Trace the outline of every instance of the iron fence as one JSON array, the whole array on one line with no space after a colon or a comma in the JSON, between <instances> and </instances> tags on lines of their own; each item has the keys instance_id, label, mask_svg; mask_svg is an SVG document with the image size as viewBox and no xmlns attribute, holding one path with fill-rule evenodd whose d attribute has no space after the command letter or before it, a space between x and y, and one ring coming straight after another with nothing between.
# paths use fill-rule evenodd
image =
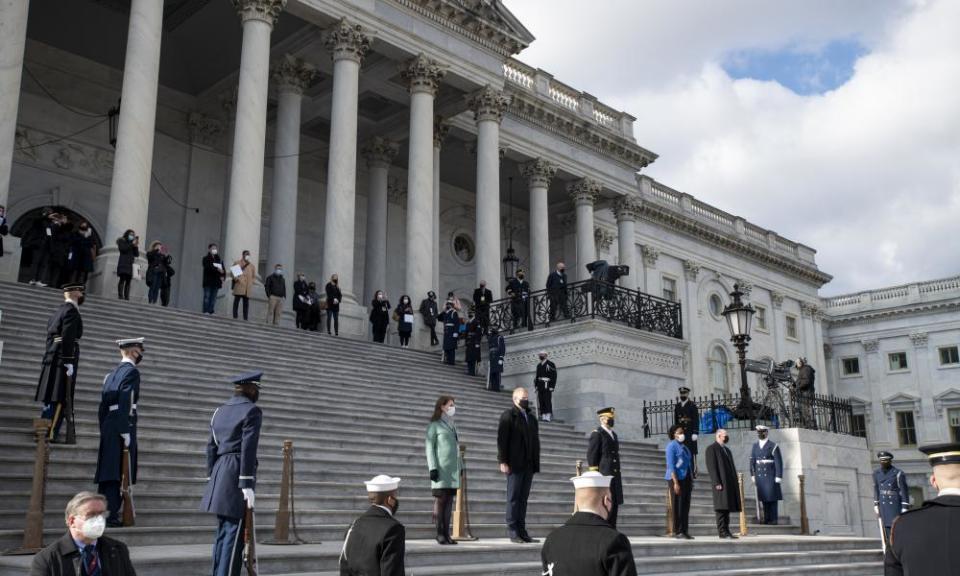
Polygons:
<instances>
[{"instance_id":1,"label":"iron fence","mask_svg":"<svg viewBox=\"0 0 960 576\"><path fill-rule=\"evenodd\" d=\"M527 294L500 299L491 303L489 310L489 326L510 334L518 330L530 330L557 322L572 322L586 318L601 318L638 329L679 339L683 338L680 304L616 285L591 279L567 284L563 289L534 291Z\"/></svg>"},{"instance_id":2,"label":"iron fence","mask_svg":"<svg viewBox=\"0 0 960 576\"><path fill-rule=\"evenodd\" d=\"M756 401L756 397L752 398L754 420L755 424L763 424L771 428L784 428L793 427L825 431L855 436L864 436L861 432L854 430L852 406L848 399L830 395L806 394L791 388L761 393L761 401ZM698 431L687 433L712 434L719 428L732 429L751 429L750 415L739 394L712 394L708 396L690 397L691 401L695 402L699 412L700 424ZM679 399L643 403L643 428L645 437L668 433L670 428L675 422L675 408ZM773 393L776 398L768 398Z\"/></svg>"}]
</instances>

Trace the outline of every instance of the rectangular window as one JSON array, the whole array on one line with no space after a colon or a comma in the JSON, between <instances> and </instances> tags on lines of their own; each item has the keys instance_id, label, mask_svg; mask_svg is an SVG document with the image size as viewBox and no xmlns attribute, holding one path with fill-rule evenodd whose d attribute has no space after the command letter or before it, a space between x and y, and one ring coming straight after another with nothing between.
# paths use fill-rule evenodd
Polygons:
<instances>
[{"instance_id":1,"label":"rectangular window","mask_svg":"<svg viewBox=\"0 0 960 576\"><path fill-rule=\"evenodd\" d=\"M914 413L911 411L897 411L896 418L900 447L914 446L917 444L914 420Z\"/></svg>"},{"instance_id":2,"label":"rectangular window","mask_svg":"<svg viewBox=\"0 0 960 576\"><path fill-rule=\"evenodd\" d=\"M939 347L940 366L960 364L960 353L957 346Z\"/></svg>"},{"instance_id":3,"label":"rectangular window","mask_svg":"<svg viewBox=\"0 0 960 576\"><path fill-rule=\"evenodd\" d=\"M677 287L676 280L672 278L664 276L662 279L662 297L666 300L673 302L677 302Z\"/></svg>"},{"instance_id":4,"label":"rectangular window","mask_svg":"<svg viewBox=\"0 0 960 576\"><path fill-rule=\"evenodd\" d=\"M757 329L764 331L768 331L766 309L764 306L755 305L755 313L754 320L755 320Z\"/></svg>"},{"instance_id":5,"label":"rectangular window","mask_svg":"<svg viewBox=\"0 0 960 576\"><path fill-rule=\"evenodd\" d=\"M787 315L785 316L786 324L786 337L795 340L799 339L798 338L797 318L795 316Z\"/></svg>"},{"instance_id":6,"label":"rectangular window","mask_svg":"<svg viewBox=\"0 0 960 576\"><path fill-rule=\"evenodd\" d=\"M896 352L888 354L889 371L903 371L908 369L907 357L906 352Z\"/></svg>"},{"instance_id":7,"label":"rectangular window","mask_svg":"<svg viewBox=\"0 0 960 576\"><path fill-rule=\"evenodd\" d=\"M851 431L853 435L859 437L866 438L866 430L865 415L861 414L853 414L852 417L852 429Z\"/></svg>"},{"instance_id":8,"label":"rectangular window","mask_svg":"<svg viewBox=\"0 0 960 576\"><path fill-rule=\"evenodd\" d=\"M842 375L847 376L860 375L859 358L857 357L851 357L849 358L843 358L841 361Z\"/></svg>"},{"instance_id":9,"label":"rectangular window","mask_svg":"<svg viewBox=\"0 0 960 576\"><path fill-rule=\"evenodd\" d=\"M953 442L960 442L960 408L955 408L948 411L948 425L950 430L950 434Z\"/></svg>"}]
</instances>

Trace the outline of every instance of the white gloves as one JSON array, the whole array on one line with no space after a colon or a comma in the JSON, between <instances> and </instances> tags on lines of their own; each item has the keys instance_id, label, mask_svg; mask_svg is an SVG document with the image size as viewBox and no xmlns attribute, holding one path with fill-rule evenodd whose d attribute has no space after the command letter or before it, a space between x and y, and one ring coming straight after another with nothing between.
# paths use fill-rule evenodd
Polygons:
<instances>
[{"instance_id":1,"label":"white gloves","mask_svg":"<svg viewBox=\"0 0 960 576\"><path fill-rule=\"evenodd\" d=\"M74 373L74 365L72 364L64 364L65 370L66 368L66 373L67 377L72 377Z\"/></svg>"},{"instance_id":2,"label":"white gloves","mask_svg":"<svg viewBox=\"0 0 960 576\"><path fill-rule=\"evenodd\" d=\"M879 515L879 508L876 504L873 508L876 515Z\"/></svg>"},{"instance_id":3,"label":"white gloves","mask_svg":"<svg viewBox=\"0 0 960 576\"><path fill-rule=\"evenodd\" d=\"M254 508L255 502L255 494L253 488L242 488L243 497L247 504L247 508Z\"/></svg>"},{"instance_id":4,"label":"white gloves","mask_svg":"<svg viewBox=\"0 0 960 576\"><path fill-rule=\"evenodd\" d=\"M782 482L782 478L775 478L775 482L778 484L780 484Z\"/></svg>"},{"instance_id":5,"label":"white gloves","mask_svg":"<svg viewBox=\"0 0 960 576\"><path fill-rule=\"evenodd\" d=\"M751 476L751 482L755 484L755 476Z\"/></svg>"},{"instance_id":6,"label":"white gloves","mask_svg":"<svg viewBox=\"0 0 960 576\"><path fill-rule=\"evenodd\" d=\"M906 513L908 510L909 512L909 507L902 507L901 512L901 514Z\"/></svg>"},{"instance_id":7,"label":"white gloves","mask_svg":"<svg viewBox=\"0 0 960 576\"><path fill-rule=\"evenodd\" d=\"M691 436L691 440L693 441L697 441L698 439L698 435L696 434L692 434Z\"/></svg>"},{"instance_id":8,"label":"white gloves","mask_svg":"<svg viewBox=\"0 0 960 576\"><path fill-rule=\"evenodd\" d=\"M120 434L124 442L124 446L129 448L131 440L130 433L121 433L123 434Z\"/></svg>"}]
</instances>

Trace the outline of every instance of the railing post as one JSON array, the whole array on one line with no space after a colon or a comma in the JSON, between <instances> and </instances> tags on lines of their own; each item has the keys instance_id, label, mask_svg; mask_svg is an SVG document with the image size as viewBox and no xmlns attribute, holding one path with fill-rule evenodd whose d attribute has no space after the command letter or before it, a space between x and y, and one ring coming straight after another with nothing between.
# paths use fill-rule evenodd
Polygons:
<instances>
[{"instance_id":1,"label":"railing post","mask_svg":"<svg viewBox=\"0 0 960 576\"><path fill-rule=\"evenodd\" d=\"M45 494L49 456L49 431L52 423L50 419L37 418L32 421L36 444L34 470L29 507L25 519L22 544L20 548L5 553L11 555L18 555L33 554L43 549L43 521L45 505Z\"/></svg>"},{"instance_id":2,"label":"railing post","mask_svg":"<svg viewBox=\"0 0 960 576\"><path fill-rule=\"evenodd\" d=\"M798 475L799 485L800 509L801 535L810 535L805 496L805 477L802 473Z\"/></svg>"},{"instance_id":3,"label":"railing post","mask_svg":"<svg viewBox=\"0 0 960 576\"><path fill-rule=\"evenodd\" d=\"M642 417L644 434L644 438L650 438L650 428L648 419L648 415L647 400L643 400Z\"/></svg>"},{"instance_id":4,"label":"railing post","mask_svg":"<svg viewBox=\"0 0 960 576\"><path fill-rule=\"evenodd\" d=\"M275 521L274 538L275 543L280 544L289 543L289 522L290 518L289 507L290 487L292 483L292 440L287 439L283 441L282 454L282 473L278 508Z\"/></svg>"},{"instance_id":5,"label":"railing post","mask_svg":"<svg viewBox=\"0 0 960 576\"><path fill-rule=\"evenodd\" d=\"M737 473L738 479L738 487L741 506L741 510L739 516L740 532L739 536L748 536L748 530L747 519L745 509L746 508L744 486L744 476L742 472Z\"/></svg>"},{"instance_id":6,"label":"railing post","mask_svg":"<svg viewBox=\"0 0 960 576\"><path fill-rule=\"evenodd\" d=\"M461 467L460 476L460 486L457 491L452 534L452 539L460 541L470 541L479 540L470 531L467 489L467 478L465 456L466 448L466 444L459 444L459 451Z\"/></svg>"}]
</instances>

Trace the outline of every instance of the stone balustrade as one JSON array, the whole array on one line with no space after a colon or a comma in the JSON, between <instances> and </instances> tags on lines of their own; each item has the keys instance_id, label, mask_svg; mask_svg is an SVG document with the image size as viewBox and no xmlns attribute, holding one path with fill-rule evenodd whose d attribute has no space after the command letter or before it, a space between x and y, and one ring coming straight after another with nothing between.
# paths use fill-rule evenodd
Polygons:
<instances>
[{"instance_id":1,"label":"stone balustrade","mask_svg":"<svg viewBox=\"0 0 960 576\"><path fill-rule=\"evenodd\" d=\"M892 307L935 300L941 300L952 297L960 298L960 275L952 277L917 283L896 286L826 298L822 299L823 307L829 314L838 315L855 312L864 307L879 304L884 307Z\"/></svg>"}]
</instances>

